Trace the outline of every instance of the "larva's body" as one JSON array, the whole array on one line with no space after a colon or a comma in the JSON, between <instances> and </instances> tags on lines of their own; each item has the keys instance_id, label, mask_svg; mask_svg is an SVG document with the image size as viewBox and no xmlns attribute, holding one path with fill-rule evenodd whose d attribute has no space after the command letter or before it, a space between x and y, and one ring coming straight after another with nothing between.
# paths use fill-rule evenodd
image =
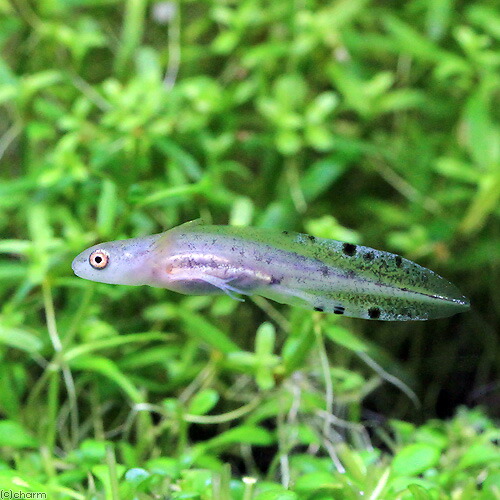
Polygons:
<instances>
[{"instance_id":1,"label":"larva's body","mask_svg":"<svg viewBox=\"0 0 500 500\"><path fill-rule=\"evenodd\" d=\"M432 271L391 253L296 233L279 233L263 229L223 226L203 225L195 221L154 236L106 243L92 247L81 253L73 262L73 269L78 276L95 281L109 283L156 286L187 294L234 293L263 296L282 303L353 317L386 320L424 320L449 316L469 309L468 301L455 286ZM88 260L102 254L107 259L104 268L96 268Z\"/></svg>"}]
</instances>

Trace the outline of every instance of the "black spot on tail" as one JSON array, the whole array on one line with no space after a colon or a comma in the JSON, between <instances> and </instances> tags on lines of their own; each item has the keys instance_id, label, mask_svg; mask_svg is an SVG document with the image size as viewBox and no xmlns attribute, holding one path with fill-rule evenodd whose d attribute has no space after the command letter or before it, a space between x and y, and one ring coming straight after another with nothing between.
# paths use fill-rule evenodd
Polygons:
<instances>
[{"instance_id":1,"label":"black spot on tail","mask_svg":"<svg viewBox=\"0 0 500 500\"><path fill-rule=\"evenodd\" d=\"M342 306L335 306L334 309L334 314L336 314L340 315L344 314L345 310L346 309Z\"/></svg>"},{"instance_id":2,"label":"black spot on tail","mask_svg":"<svg viewBox=\"0 0 500 500\"><path fill-rule=\"evenodd\" d=\"M377 307L373 307L368 309L368 314L371 320L372 319L378 319L380 316L381 312L379 308Z\"/></svg>"},{"instance_id":3,"label":"black spot on tail","mask_svg":"<svg viewBox=\"0 0 500 500\"><path fill-rule=\"evenodd\" d=\"M402 266L402 258L400 256L396 256L395 259L396 266L398 267L398 268Z\"/></svg>"},{"instance_id":4,"label":"black spot on tail","mask_svg":"<svg viewBox=\"0 0 500 500\"><path fill-rule=\"evenodd\" d=\"M403 308L401 311L401 315L406 317L410 319L414 318L413 317L413 314L411 312L409 308Z\"/></svg>"},{"instance_id":5,"label":"black spot on tail","mask_svg":"<svg viewBox=\"0 0 500 500\"><path fill-rule=\"evenodd\" d=\"M310 235L307 236L310 241L314 242L316 239L314 236Z\"/></svg>"},{"instance_id":6,"label":"black spot on tail","mask_svg":"<svg viewBox=\"0 0 500 500\"><path fill-rule=\"evenodd\" d=\"M324 308L320 307L314 307L314 310L319 312L323 312L324 310Z\"/></svg>"},{"instance_id":7,"label":"black spot on tail","mask_svg":"<svg viewBox=\"0 0 500 500\"><path fill-rule=\"evenodd\" d=\"M356 253L356 249L357 249L356 245L348 243L344 243L342 249L344 254L348 256L352 256Z\"/></svg>"}]
</instances>

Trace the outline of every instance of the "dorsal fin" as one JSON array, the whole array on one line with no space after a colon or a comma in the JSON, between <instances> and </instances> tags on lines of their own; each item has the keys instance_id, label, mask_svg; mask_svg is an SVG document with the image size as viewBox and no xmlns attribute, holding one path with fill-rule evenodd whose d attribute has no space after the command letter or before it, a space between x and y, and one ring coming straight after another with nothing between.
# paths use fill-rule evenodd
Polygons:
<instances>
[{"instance_id":1,"label":"dorsal fin","mask_svg":"<svg viewBox=\"0 0 500 500\"><path fill-rule=\"evenodd\" d=\"M200 216L200 218L189 221L182 224L171 229L178 229L182 228L185 229L188 227L192 227L202 225L206 225L206 223Z\"/></svg>"}]
</instances>

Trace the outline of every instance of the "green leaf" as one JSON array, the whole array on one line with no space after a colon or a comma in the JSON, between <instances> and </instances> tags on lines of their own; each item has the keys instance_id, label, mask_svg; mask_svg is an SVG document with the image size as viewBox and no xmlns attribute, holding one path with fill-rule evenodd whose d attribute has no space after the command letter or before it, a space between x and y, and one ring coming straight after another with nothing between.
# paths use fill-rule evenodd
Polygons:
<instances>
[{"instance_id":1,"label":"green leaf","mask_svg":"<svg viewBox=\"0 0 500 500\"><path fill-rule=\"evenodd\" d=\"M117 366L115 362L109 359L95 356L81 356L70 361L70 367L79 370L89 371L99 373L113 382L123 390L134 403L139 404L143 402L143 398L141 394L130 380Z\"/></svg>"},{"instance_id":2,"label":"green leaf","mask_svg":"<svg viewBox=\"0 0 500 500\"><path fill-rule=\"evenodd\" d=\"M255 208L253 201L248 197L242 196L238 196L234 201L232 205L230 217L229 224L233 226L247 226L251 223L253 215Z\"/></svg>"},{"instance_id":3,"label":"green leaf","mask_svg":"<svg viewBox=\"0 0 500 500\"><path fill-rule=\"evenodd\" d=\"M365 479L367 471L362 459L359 454L355 451L350 449L348 446L341 444L339 447L339 456L346 470L346 472L353 480L362 484Z\"/></svg>"},{"instance_id":4,"label":"green leaf","mask_svg":"<svg viewBox=\"0 0 500 500\"><path fill-rule=\"evenodd\" d=\"M307 85L303 76L296 73L281 75L276 81L274 85L274 94L280 107L287 109L295 109L301 106L305 99L307 91Z\"/></svg>"},{"instance_id":5,"label":"green leaf","mask_svg":"<svg viewBox=\"0 0 500 500\"><path fill-rule=\"evenodd\" d=\"M436 160L435 165L435 170L440 174L451 179L476 185L481 178L480 173L472 164L449 157L441 157Z\"/></svg>"},{"instance_id":6,"label":"green leaf","mask_svg":"<svg viewBox=\"0 0 500 500\"><path fill-rule=\"evenodd\" d=\"M28 271L27 264L23 263L23 264L12 263L4 264L0 263L0 281L3 281L3 283L6 283L14 281L20 281L27 277Z\"/></svg>"},{"instance_id":7,"label":"green leaf","mask_svg":"<svg viewBox=\"0 0 500 500\"><path fill-rule=\"evenodd\" d=\"M125 474L125 480L134 484L134 485L138 485L150 477L150 473L146 470L141 468L132 468L127 470Z\"/></svg>"},{"instance_id":8,"label":"green leaf","mask_svg":"<svg viewBox=\"0 0 500 500\"><path fill-rule=\"evenodd\" d=\"M498 136L498 130L492 121L491 110L492 90L486 84L482 84L477 91L470 96L466 105L463 119L465 128L468 148L472 157L479 168L488 169L497 169L500 156L500 139Z\"/></svg>"},{"instance_id":9,"label":"green leaf","mask_svg":"<svg viewBox=\"0 0 500 500\"><path fill-rule=\"evenodd\" d=\"M310 146L319 151L327 151L333 147L334 141L334 137L330 130L326 126L322 125L308 125L305 130L305 139Z\"/></svg>"},{"instance_id":10,"label":"green leaf","mask_svg":"<svg viewBox=\"0 0 500 500\"><path fill-rule=\"evenodd\" d=\"M305 199L308 202L312 202L328 190L340 177L346 171L346 165L334 156L313 163L305 172L302 176L300 182L301 189Z\"/></svg>"},{"instance_id":11,"label":"green leaf","mask_svg":"<svg viewBox=\"0 0 500 500\"><path fill-rule=\"evenodd\" d=\"M111 236L114 231L116 223L116 216L118 201L117 188L115 183L108 179L103 179L101 187L101 194L99 199L97 215L97 228L99 235L105 238Z\"/></svg>"},{"instance_id":12,"label":"green leaf","mask_svg":"<svg viewBox=\"0 0 500 500\"><path fill-rule=\"evenodd\" d=\"M5 446L18 449L27 448L33 448L37 446L37 441L17 422L10 420L0 420L0 446Z\"/></svg>"},{"instance_id":13,"label":"green leaf","mask_svg":"<svg viewBox=\"0 0 500 500\"><path fill-rule=\"evenodd\" d=\"M307 108L306 116L307 120L311 123L318 124L323 122L327 117L337 106L339 102L338 96L333 92L325 92L320 94L319 94Z\"/></svg>"},{"instance_id":14,"label":"green leaf","mask_svg":"<svg viewBox=\"0 0 500 500\"><path fill-rule=\"evenodd\" d=\"M49 263L49 259L48 250L53 239L53 232L49 220L49 209L47 205L43 204L35 204L30 207L28 215L28 225L31 238L33 242L33 257L31 263L30 269L32 280L36 283L40 282L45 276Z\"/></svg>"},{"instance_id":15,"label":"green leaf","mask_svg":"<svg viewBox=\"0 0 500 500\"><path fill-rule=\"evenodd\" d=\"M439 448L426 444L417 443L408 445L401 449L395 456L392 463L392 470L396 475L407 476L417 475L434 466L438 463L441 452Z\"/></svg>"},{"instance_id":16,"label":"green leaf","mask_svg":"<svg viewBox=\"0 0 500 500\"><path fill-rule=\"evenodd\" d=\"M412 432L412 436L416 441L429 444L438 448L443 449L450 444L448 436L442 431L431 427L431 424L420 427L416 432Z\"/></svg>"},{"instance_id":17,"label":"green leaf","mask_svg":"<svg viewBox=\"0 0 500 500\"><path fill-rule=\"evenodd\" d=\"M274 381L272 369L280 360L273 354L275 343L275 331L274 327L271 323L265 322L260 325L256 334L255 345L256 363L257 361L256 372L256 382L261 390L268 390L274 387Z\"/></svg>"},{"instance_id":18,"label":"green leaf","mask_svg":"<svg viewBox=\"0 0 500 500\"><path fill-rule=\"evenodd\" d=\"M193 181L199 181L202 176L202 168L196 158L173 141L165 137L160 137L155 140L155 145L166 155L170 158L176 161L178 165L182 167L188 175Z\"/></svg>"},{"instance_id":19,"label":"green leaf","mask_svg":"<svg viewBox=\"0 0 500 500\"><path fill-rule=\"evenodd\" d=\"M0 61L0 89L7 87L9 87L17 91L18 91L17 86L19 82L18 78L6 62L3 57Z\"/></svg>"},{"instance_id":20,"label":"green leaf","mask_svg":"<svg viewBox=\"0 0 500 500\"><path fill-rule=\"evenodd\" d=\"M0 84L0 104L7 103L12 100L16 98L18 95L18 90L15 85L2 84L1 86Z\"/></svg>"},{"instance_id":21,"label":"green leaf","mask_svg":"<svg viewBox=\"0 0 500 500\"><path fill-rule=\"evenodd\" d=\"M332 215L325 215L316 219L312 219L306 222L305 226L307 231L308 232L318 237L338 240L341 241L347 241L356 244L361 243L361 235L357 232L342 226Z\"/></svg>"},{"instance_id":22,"label":"green leaf","mask_svg":"<svg viewBox=\"0 0 500 500\"><path fill-rule=\"evenodd\" d=\"M219 396L218 392L213 389L204 389L197 393L191 400L188 407L188 413L194 415L204 415L211 411L214 406L216 405L219 400Z\"/></svg>"},{"instance_id":23,"label":"green leaf","mask_svg":"<svg viewBox=\"0 0 500 500\"><path fill-rule=\"evenodd\" d=\"M299 500L298 495L292 491L287 491L283 490L279 491L275 491L271 490L272 491L265 491L254 496L252 500Z\"/></svg>"},{"instance_id":24,"label":"green leaf","mask_svg":"<svg viewBox=\"0 0 500 500\"><path fill-rule=\"evenodd\" d=\"M412 55L419 60L438 62L448 58L454 58L458 56L448 54L437 45L421 34L408 24L402 21L397 17L393 15L385 15L383 21L384 25L397 43L397 47L404 53Z\"/></svg>"},{"instance_id":25,"label":"green leaf","mask_svg":"<svg viewBox=\"0 0 500 500\"><path fill-rule=\"evenodd\" d=\"M500 172L494 172L490 174L482 176L477 193L471 201L460 226L461 231L466 234L470 234L480 229L485 224L488 217L497 207L500 196Z\"/></svg>"},{"instance_id":26,"label":"green leaf","mask_svg":"<svg viewBox=\"0 0 500 500\"><path fill-rule=\"evenodd\" d=\"M144 197L137 201L137 206L141 208L148 205L169 202L173 199L191 199L197 194L203 192L206 188L206 184L203 180L197 183L188 184L166 188L167 189L160 189L152 194Z\"/></svg>"},{"instance_id":27,"label":"green leaf","mask_svg":"<svg viewBox=\"0 0 500 500\"><path fill-rule=\"evenodd\" d=\"M272 356L274 351L276 334L274 326L268 322L263 322L257 330L255 340L255 352L258 360L265 364L268 360L269 356Z\"/></svg>"},{"instance_id":28,"label":"green leaf","mask_svg":"<svg viewBox=\"0 0 500 500\"><path fill-rule=\"evenodd\" d=\"M32 353L42 350L43 345L42 340L35 335L27 331L18 328L5 326L0 325L0 343L12 347Z\"/></svg>"},{"instance_id":29,"label":"green leaf","mask_svg":"<svg viewBox=\"0 0 500 500\"><path fill-rule=\"evenodd\" d=\"M436 496L438 489L435 484L432 480L428 480L412 477L402 476L393 478L390 482L390 490L400 493L407 489L411 486L419 486L427 491L433 492L432 500L438 497ZM405 496L402 498L408 498L408 500L412 500L412 497Z\"/></svg>"},{"instance_id":30,"label":"green leaf","mask_svg":"<svg viewBox=\"0 0 500 500\"><path fill-rule=\"evenodd\" d=\"M180 481L181 487L182 495L175 497L177 499L192 499L201 500L200 494L204 494L207 493L212 483L213 477L212 471L200 469L193 469L189 470L183 470L181 474L183 479Z\"/></svg>"},{"instance_id":31,"label":"green leaf","mask_svg":"<svg viewBox=\"0 0 500 500\"><path fill-rule=\"evenodd\" d=\"M64 357L67 362L90 353L97 351L140 342L162 341L166 341L170 338L169 334L150 332L144 332L146 333L141 333L118 336L99 340L96 339L91 342L82 344L69 349L65 353Z\"/></svg>"},{"instance_id":32,"label":"green leaf","mask_svg":"<svg viewBox=\"0 0 500 500\"><path fill-rule=\"evenodd\" d=\"M500 450L492 444L474 444L468 448L462 456L459 462L459 467L463 469L468 467L481 466L488 464L497 464L500 468Z\"/></svg>"},{"instance_id":33,"label":"green leaf","mask_svg":"<svg viewBox=\"0 0 500 500\"><path fill-rule=\"evenodd\" d=\"M146 466L149 471L154 474L161 474L162 476L177 477L179 474L180 468L180 464L178 460L171 457L166 457L162 456L157 458L151 459L146 462Z\"/></svg>"},{"instance_id":34,"label":"green leaf","mask_svg":"<svg viewBox=\"0 0 500 500\"><path fill-rule=\"evenodd\" d=\"M179 307L178 313L182 320L187 333L194 338L207 344L213 348L220 351L225 354L239 351L240 349L225 333L196 313Z\"/></svg>"},{"instance_id":35,"label":"green leaf","mask_svg":"<svg viewBox=\"0 0 500 500\"><path fill-rule=\"evenodd\" d=\"M343 97L347 105L363 116L368 116L371 112L371 100L366 97L365 90L365 86L366 82L360 79L349 65L335 63L328 65L327 72L332 81Z\"/></svg>"},{"instance_id":36,"label":"green leaf","mask_svg":"<svg viewBox=\"0 0 500 500\"><path fill-rule=\"evenodd\" d=\"M295 485L296 491L304 493L309 493L323 489L327 489L329 490L339 488L340 490L341 484L337 482L333 474L328 473L324 472L313 472L302 475L297 479Z\"/></svg>"},{"instance_id":37,"label":"green leaf","mask_svg":"<svg viewBox=\"0 0 500 500\"><path fill-rule=\"evenodd\" d=\"M15 15L12 15L12 6L8 0L0 0L0 46L2 49L4 44L22 25L21 18ZM0 71L0 84L2 80L1 73L1 68ZM7 12L9 12L9 16L6 16Z\"/></svg>"},{"instance_id":38,"label":"green leaf","mask_svg":"<svg viewBox=\"0 0 500 500\"><path fill-rule=\"evenodd\" d=\"M276 137L276 146L279 152L287 156L292 155L298 152L302 145L302 141L299 135L294 131L285 129L279 131Z\"/></svg>"},{"instance_id":39,"label":"green leaf","mask_svg":"<svg viewBox=\"0 0 500 500\"><path fill-rule=\"evenodd\" d=\"M413 500L433 500L434 497L429 493L429 491L420 485L414 484L410 484L407 489L410 491L413 496Z\"/></svg>"},{"instance_id":40,"label":"green leaf","mask_svg":"<svg viewBox=\"0 0 500 500\"><path fill-rule=\"evenodd\" d=\"M37 92L43 89L54 85L62 80L63 76L61 72L54 70L47 70L45 71L41 71L37 73L32 74L26 77L23 82L23 90L25 94L25 97L30 97Z\"/></svg>"},{"instance_id":41,"label":"green leaf","mask_svg":"<svg viewBox=\"0 0 500 500\"><path fill-rule=\"evenodd\" d=\"M73 463L91 465L100 463L104 461L106 456L106 447L112 444L109 441L92 439L85 439L80 445L78 449L74 450L70 456L70 462Z\"/></svg>"},{"instance_id":42,"label":"green leaf","mask_svg":"<svg viewBox=\"0 0 500 500\"><path fill-rule=\"evenodd\" d=\"M413 438L416 432L416 428L415 424L400 420L396 420L394 419L390 421L391 427L395 432L398 442L409 443Z\"/></svg>"},{"instance_id":43,"label":"green leaf","mask_svg":"<svg viewBox=\"0 0 500 500\"><path fill-rule=\"evenodd\" d=\"M12 492L20 492L24 493L17 498L30 498L26 493L27 492L31 493L31 499L42 494L46 495L45 498L50 498L50 491L47 485L35 480L31 471L27 471L26 473L22 473L18 470L10 470L0 470L0 490ZM10 493L11 499L16 497Z\"/></svg>"},{"instance_id":44,"label":"green leaf","mask_svg":"<svg viewBox=\"0 0 500 500\"><path fill-rule=\"evenodd\" d=\"M471 3L470 7L467 10L467 16L470 21L483 29L499 41L500 39L500 16L498 11L495 7L477 3Z\"/></svg>"},{"instance_id":45,"label":"green leaf","mask_svg":"<svg viewBox=\"0 0 500 500\"><path fill-rule=\"evenodd\" d=\"M325 326L325 333L328 338L334 342L348 349L353 351L357 351L366 352L370 347L360 339L351 333L346 329L340 326L334 325L330 326Z\"/></svg>"},{"instance_id":46,"label":"green leaf","mask_svg":"<svg viewBox=\"0 0 500 500\"><path fill-rule=\"evenodd\" d=\"M228 354L226 359L225 364L229 369L234 370L241 371L246 373L253 374L258 366L257 356L253 353L244 351L239 351L237 352L232 352Z\"/></svg>"},{"instance_id":47,"label":"green leaf","mask_svg":"<svg viewBox=\"0 0 500 500\"><path fill-rule=\"evenodd\" d=\"M282 354L285 367L288 374L292 373L300 367L302 367L305 360L315 344L314 332L313 331L310 316L303 315L303 319L300 324L295 325L291 335L286 341L283 347Z\"/></svg>"},{"instance_id":48,"label":"green leaf","mask_svg":"<svg viewBox=\"0 0 500 500\"><path fill-rule=\"evenodd\" d=\"M235 444L245 444L257 446L269 446L275 442L273 435L268 431L260 427L246 425L242 425L221 433L216 437L202 443L203 448L211 449L221 447L226 447Z\"/></svg>"},{"instance_id":49,"label":"green leaf","mask_svg":"<svg viewBox=\"0 0 500 500\"><path fill-rule=\"evenodd\" d=\"M100 464L92 467L91 470L92 474L97 477L104 487L106 493L105 498L117 498L113 493L113 487L112 485L124 475L126 471L126 467L120 464L115 464L112 470L108 464Z\"/></svg>"},{"instance_id":50,"label":"green leaf","mask_svg":"<svg viewBox=\"0 0 500 500\"><path fill-rule=\"evenodd\" d=\"M0 253L10 253L15 254L26 255L30 250L32 245L30 241L24 240L19 240L14 239L10 240L4 240L0 241Z\"/></svg>"},{"instance_id":51,"label":"green leaf","mask_svg":"<svg viewBox=\"0 0 500 500\"><path fill-rule=\"evenodd\" d=\"M482 486L484 491L494 491L492 490L500 491L500 471L493 471L492 473L488 474L488 478L487 476Z\"/></svg>"}]
</instances>

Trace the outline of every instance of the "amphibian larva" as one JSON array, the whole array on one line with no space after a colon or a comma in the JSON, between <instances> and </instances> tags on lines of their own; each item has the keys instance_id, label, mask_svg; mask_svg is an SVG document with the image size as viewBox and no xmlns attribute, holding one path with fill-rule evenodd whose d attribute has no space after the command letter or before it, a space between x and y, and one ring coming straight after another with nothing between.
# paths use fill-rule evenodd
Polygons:
<instances>
[{"instance_id":1,"label":"amphibian larva","mask_svg":"<svg viewBox=\"0 0 500 500\"><path fill-rule=\"evenodd\" d=\"M72 267L76 275L86 279L105 283L129 285L147 285L165 288L186 294L225 293L236 299L238 294L263 296L281 303L358 318L405 321L410 320L424 320L445 317L468 310L469 302L454 285L432 271L397 255L367 247L285 231L279 232L257 228L205 225L197 220L156 235L98 244L84 251L74 259Z\"/></svg>"}]
</instances>

